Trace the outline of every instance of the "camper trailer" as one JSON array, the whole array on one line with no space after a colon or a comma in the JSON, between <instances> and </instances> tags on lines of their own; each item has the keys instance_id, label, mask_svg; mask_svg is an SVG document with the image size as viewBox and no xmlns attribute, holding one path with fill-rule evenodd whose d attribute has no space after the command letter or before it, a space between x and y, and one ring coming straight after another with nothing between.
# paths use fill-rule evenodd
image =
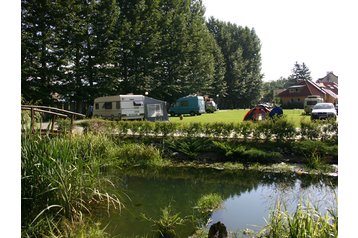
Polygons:
<instances>
[{"instance_id":1,"label":"camper trailer","mask_svg":"<svg viewBox=\"0 0 358 238\"><path fill-rule=\"evenodd\" d=\"M324 103L323 98L319 97L321 96L315 95L313 95L306 97L304 101L304 110L306 114L310 114L312 110L312 108L318 103L322 103L323 101Z\"/></svg>"},{"instance_id":2,"label":"camper trailer","mask_svg":"<svg viewBox=\"0 0 358 238\"><path fill-rule=\"evenodd\" d=\"M144 119L144 96L140 95L117 95L115 96L108 96L96 98L94 101L93 116L111 119L128 120L138 120Z\"/></svg>"},{"instance_id":3,"label":"camper trailer","mask_svg":"<svg viewBox=\"0 0 358 238\"><path fill-rule=\"evenodd\" d=\"M174 104L170 107L169 112L171 116L186 114L189 114L193 116L196 115L200 115L205 112L205 106L204 97L202 96L196 96L190 95L177 99L175 104Z\"/></svg>"}]
</instances>

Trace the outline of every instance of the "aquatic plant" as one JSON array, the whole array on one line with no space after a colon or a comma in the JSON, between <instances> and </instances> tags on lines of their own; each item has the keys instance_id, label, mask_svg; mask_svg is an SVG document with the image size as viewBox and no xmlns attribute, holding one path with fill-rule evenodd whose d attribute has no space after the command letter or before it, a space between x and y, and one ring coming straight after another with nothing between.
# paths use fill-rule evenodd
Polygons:
<instances>
[{"instance_id":1,"label":"aquatic plant","mask_svg":"<svg viewBox=\"0 0 358 238\"><path fill-rule=\"evenodd\" d=\"M113 184L105 178L101 173L102 164L98 159L106 156L106 151L102 148L112 144L106 137L95 137L90 135L77 137L66 136L51 138L28 134L23 134L21 140L22 144L21 149L21 171L22 223L24 234L29 230L33 233L39 232L41 234L43 230L40 225L46 223L50 226L61 220L65 219L71 222L75 223L81 220L84 214L90 214L93 207L98 207L120 209L122 205L117 194L108 193L108 188ZM54 222L49 223L49 218Z\"/></svg>"},{"instance_id":2,"label":"aquatic plant","mask_svg":"<svg viewBox=\"0 0 358 238\"><path fill-rule=\"evenodd\" d=\"M192 218L192 222L199 228L203 228L202 227L207 225L210 221L209 220L210 216L213 212L215 210L219 208L223 202L223 198L218 194L214 193L209 193L211 194L202 195L204 196L200 197L196 204L193 208L194 209L194 213Z\"/></svg>"},{"instance_id":3,"label":"aquatic plant","mask_svg":"<svg viewBox=\"0 0 358 238\"><path fill-rule=\"evenodd\" d=\"M160 237L167 238L171 238L176 237L176 232L175 230L178 225L183 225L185 221L186 220L180 217L180 213L176 213L172 210L171 205L169 205L161 209L162 214L160 218L159 219L155 219L148 217L144 214L142 214L142 217L147 220L153 223L153 227L155 227L155 231L157 231L160 235Z\"/></svg>"},{"instance_id":4,"label":"aquatic plant","mask_svg":"<svg viewBox=\"0 0 358 238\"><path fill-rule=\"evenodd\" d=\"M311 238L319 238L338 237L338 215L332 210L324 215L320 214L317 208L313 207L308 201L305 205L301 202L297 205L296 210L291 214L285 205L278 201L275 207L271 212L268 219L267 224L258 234L258 237L267 238L287 237L292 238L310 237Z\"/></svg>"}]
</instances>

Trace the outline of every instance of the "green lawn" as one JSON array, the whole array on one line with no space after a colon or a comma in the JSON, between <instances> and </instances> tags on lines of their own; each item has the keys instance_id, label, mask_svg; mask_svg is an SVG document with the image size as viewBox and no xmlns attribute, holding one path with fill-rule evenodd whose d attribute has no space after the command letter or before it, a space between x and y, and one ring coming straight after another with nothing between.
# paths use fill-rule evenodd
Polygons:
<instances>
[{"instance_id":1,"label":"green lawn","mask_svg":"<svg viewBox=\"0 0 358 238\"><path fill-rule=\"evenodd\" d=\"M199 116L190 116L188 115L183 117L183 121L182 119L181 121L179 117L170 117L169 121L174 122L190 123L193 122L211 123L218 122L228 122L226 123L235 122L242 122L244 117L249 110L250 109L240 109L238 110L220 110L214 113L206 113ZM298 125L299 127L300 123L301 119L304 118L304 120L309 120L309 116L303 115L302 116L303 110L304 109L286 109L284 110L283 110L285 115L287 115L288 120L293 121L297 127Z\"/></svg>"}]
</instances>

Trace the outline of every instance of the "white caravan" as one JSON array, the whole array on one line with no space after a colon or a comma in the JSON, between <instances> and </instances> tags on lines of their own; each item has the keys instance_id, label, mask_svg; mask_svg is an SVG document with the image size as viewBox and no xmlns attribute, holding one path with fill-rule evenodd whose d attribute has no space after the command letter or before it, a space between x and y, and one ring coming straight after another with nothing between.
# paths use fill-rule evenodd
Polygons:
<instances>
[{"instance_id":1,"label":"white caravan","mask_svg":"<svg viewBox=\"0 0 358 238\"><path fill-rule=\"evenodd\" d=\"M97 117L101 117L111 119L127 120L136 119L140 120L144 119L144 96L140 95L118 95L114 96L108 96L96 98L94 101L93 116Z\"/></svg>"},{"instance_id":2,"label":"white caravan","mask_svg":"<svg viewBox=\"0 0 358 238\"><path fill-rule=\"evenodd\" d=\"M312 95L307 97L306 97L304 101L304 110L306 114L310 114L312 110L313 107L318 103L322 103L324 102L323 98L317 95Z\"/></svg>"}]
</instances>

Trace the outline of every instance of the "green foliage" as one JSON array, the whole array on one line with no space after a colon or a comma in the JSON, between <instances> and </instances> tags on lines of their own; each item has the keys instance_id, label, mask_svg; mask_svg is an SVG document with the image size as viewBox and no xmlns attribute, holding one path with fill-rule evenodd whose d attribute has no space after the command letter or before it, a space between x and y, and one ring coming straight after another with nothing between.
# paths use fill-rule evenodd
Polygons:
<instances>
[{"instance_id":1,"label":"green foliage","mask_svg":"<svg viewBox=\"0 0 358 238\"><path fill-rule=\"evenodd\" d=\"M278 201L276 207L271 212L268 219L266 227L259 232L259 237L265 238L288 237L310 237L314 238L331 237L338 237L338 216L335 212L331 213L327 212L324 216L320 214L317 208L312 207L312 206L308 201L305 206L301 203L299 204L293 214L288 211L285 205ZM334 214L333 216L330 214Z\"/></svg>"},{"instance_id":2,"label":"green foliage","mask_svg":"<svg viewBox=\"0 0 358 238\"><path fill-rule=\"evenodd\" d=\"M24 131L29 131L31 128L31 111L29 110L22 110L21 113L21 129ZM35 112L34 117L35 120L34 123L38 123L42 121L42 117L40 113L39 112Z\"/></svg>"},{"instance_id":3,"label":"green foliage","mask_svg":"<svg viewBox=\"0 0 358 238\"><path fill-rule=\"evenodd\" d=\"M292 70L292 74L290 76L291 79L297 82L304 80L312 80L311 73L308 68L303 61L302 65L301 65L296 61Z\"/></svg>"},{"instance_id":4,"label":"green foliage","mask_svg":"<svg viewBox=\"0 0 358 238\"><path fill-rule=\"evenodd\" d=\"M71 130L71 123L70 119L66 118L67 119L58 119L56 122L58 126L58 130L59 130L65 133Z\"/></svg>"},{"instance_id":5,"label":"green foliage","mask_svg":"<svg viewBox=\"0 0 358 238\"><path fill-rule=\"evenodd\" d=\"M198 138L189 138L185 139L174 139L167 142L168 147L174 150L182 153L186 156L191 159L196 159L197 155L201 152L206 152L211 150L213 146L211 140L203 138L204 139Z\"/></svg>"},{"instance_id":6,"label":"green foliage","mask_svg":"<svg viewBox=\"0 0 358 238\"><path fill-rule=\"evenodd\" d=\"M118 164L123 165L128 167L141 166L147 166L160 165L163 163L161 155L159 149L149 145L129 143L128 144L124 144L120 146L113 149L112 154L113 157L117 158Z\"/></svg>"},{"instance_id":7,"label":"green foliage","mask_svg":"<svg viewBox=\"0 0 358 238\"><path fill-rule=\"evenodd\" d=\"M195 207L193 208L195 209L201 214L204 216L205 216L212 213L215 210L219 208L223 201L222 197L218 194L212 193L211 194L207 194L201 197L197 202Z\"/></svg>"},{"instance_id":8,"label":"green foliage","mask_svg":"<svg viewBox=\"0 0 358 238\"><path fill-rule=\"evenodd\" d=\"M170 204L162 209L161 208L162 213L161 217L159 219L155 219L148 217L144 214L142 214L142 217L147 220L153 223L153 226L156 227L155 231L159 232L160 236L160 237L167 238L171 238L176 237L176 232L175 230L178 225L183 225L183 224L185 220L184 219L180 217L180 213L175 213L172 209Z\"/></svg>"},{"instance_id":9,"label":"green foliage","mask_svg":"<svg viewBox=\"0 0 358 238\"><path fill-rule=\"evenodd\" d=\"M325 157L329 155L333 157L339 158L338 157L338 144L333 144L322 141L305 140L303 141L298 141L292 144L292 150L296 152L295 153L299 155L303 155L304 157L309 158L312 154L314 151L314 154L321 157Z\"/></svg>"},{"instance_id":10,"label":"green foliage","mask_svg":"<svg viewBox=\"0 0 358 238\"><path fill-rule=\"evenodd\" d=\"M220 207L223 202L223 198L218 194L214 193L210 193L210 194L203 195L203 196L199 198L194 207L194 212L193 219L196 224L197 222L197 227L199 228L204 226L207 225L208 220L213 212Z\"/></svg>"},{"instance_id":11,"label":"green foliage","mask_svg":"<svg viewBox=\"0 0 358 238\"><path fill-rule=\"evenodd\" d=\"M224 142L214 141L213 143L217 148L226 158L226 160L233 161L244 162L248 162L250 163L255 162L259 162L263 163L272 162L276 159L282 158L281 154L277 152L267 152L263 150L256 148L251 147L251 148L246 146L231 142Z\"/></svg>"},{"instance_id":12,"label":"green foliage","mask_svg":"<svg viewBox=\"0 0 358 238\"><path fill-rule=\"evenodd\" d=\"M301 125L300 129L301 139L308 139L310 140L319 139L321 135L321 123L320 123L317 121L307 121L301 120L300 126Z\"/></svg>"},{"instance_id":13,"label":"green foliage","mask_svg":"<svg viewBox=\"0 0 358 238\"><path fill-rule=\"evenodd\" d=\"M224 80L227 86L227 95L224 97L220 97L220 108L230 108L247 107L257 102L260 97L260 87L262 82L261 65L261 56L260 52L261 48L261 43L254 29L250 29L247 27L242 27L235 24L220 21L211 17L208 21L207 25L209 30L213 35L221 49L224 58L226 69Z\"/></svg>"},{"instance_id":14,"label":"green foliage","mask_svg":"<svg viewBox=\"0 0 358 238\"><path fill-rule=\"evenodd\" d=\"M205 21L205 10L201 1L192 0L186 1L168 1L154 0L120 1L122 0L43 2L37 4L27 0L23 0L21 5L22 71L22 94L25 100L37 101L42 104L53 104L52 93L58 93L67 100L79 102L83 101L90 102L97 96L131 93L142 94L147 91L153 97L172 102L181 95L192 93L199 93L203 95L226 95L226 84L224 80L225 66L222 52L212 34L208 31Z\"/></svg>"},{"instance_id":15,"label":"green foliage","mask_svg":"<svg viewBox=\"0 0 358 238\"><path fill-rule=\"evenodd\" d=\"M89 135L78 137L57 137L52 139L47 137L42 137L34 135L23 134L21 144L21 171L22 223L23 227L34 227L39 229L32 232L41 232L42 225L36 226L38 222L42 222L48 218L53 219L54 224L63 218L67 219L72 222L77 222L81 220L84 213L89 213L94 205L106 207L121 208L122 204L116 194L111 194L107 192L108 186L112 186L107 179L106 181L101 174L101 168L104 164L97 159L107 158L106 148L113 144L105 137L94 137Z\"/></svg>"}]
</instances>

